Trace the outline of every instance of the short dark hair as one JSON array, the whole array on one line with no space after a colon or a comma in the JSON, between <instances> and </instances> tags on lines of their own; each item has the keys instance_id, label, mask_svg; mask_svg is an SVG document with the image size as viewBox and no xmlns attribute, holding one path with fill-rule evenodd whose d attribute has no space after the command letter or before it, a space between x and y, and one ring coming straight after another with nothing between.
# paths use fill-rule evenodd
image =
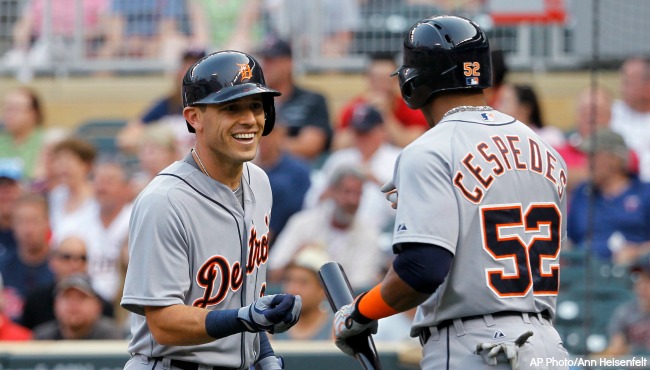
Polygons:
<instances>
[{"instance_id":1,"label":"short dark hair","mask_svg":"<svg viewBox=\"0 0 650 370\"><path fill-rule=\"evenodd\" d=\"M97 155L97 151L94 145L88 141L85 140L78 137L69 137L56 144L53 149L53 153L57 153L65 151L71 152L81 159L85 163L91 165L93 164Z\"/></svg>"}]
</instances>

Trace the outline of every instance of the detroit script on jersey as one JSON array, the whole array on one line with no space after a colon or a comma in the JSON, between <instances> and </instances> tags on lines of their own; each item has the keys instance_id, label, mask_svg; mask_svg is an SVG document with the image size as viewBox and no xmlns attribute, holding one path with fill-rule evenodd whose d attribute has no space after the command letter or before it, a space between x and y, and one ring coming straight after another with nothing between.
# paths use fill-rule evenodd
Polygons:
<instances>
[{"instance_id":1,"label":"detroit script on jersey","mask_svg":"<svg viewBox=\"0 0 650 370\"><path fill-rule=\"evenodd\" d=\"M269 248L268 237L268 232L263 234L258 238L256 227L253 225L249 233L248 242L248 256L243 273L240 261L236 261L231 264L226 257L220 255L214 256L207 260L199 269L197 273L196 280L197 284L204 288L204 295L193 302L193 306L204 308L208 306L216 305L223 301L230 291L234 292L240 289L243 281L243 277L242 273L249 275L253 274L254 270L268 261ZM266 229L268 230L269 220L269 215L265 216ZM265 285L263 285L259 295L264 296ZM216 278L221 275L220 281Z\"/></svg>"}]
</instances>

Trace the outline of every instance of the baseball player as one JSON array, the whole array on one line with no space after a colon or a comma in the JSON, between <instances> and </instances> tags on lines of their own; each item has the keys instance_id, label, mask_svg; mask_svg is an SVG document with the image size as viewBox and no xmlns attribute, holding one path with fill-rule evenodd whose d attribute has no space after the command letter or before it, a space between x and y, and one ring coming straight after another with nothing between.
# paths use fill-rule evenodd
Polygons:
<instances>
[{"instance_id":1,"label":"baseball player","mask_svg":"<svg viewBox=\"0 0 650 370\"><path fill-rule=\"evenodd\" d=\"M254 158L260 138L272 130L275 118L274 99L280 93L266 87L262 69L253 57L237 51L223 51L209 55L195 63L185 74L182 85L184 116L189 131L196 134L196 145L186 157L164 169L140 194L135 202L130 225L129 263L121 305L134 313L132 321L132 337L128 349L132 356L124 369L282 369L281 361L275 356L266 334L286 331L298 321L301 307L300 297L287 294L265 296L269 217L272 202L269 180L262 170L249 161Z\"/></svg>"},{"instance_id":2,"label":"baseball player","mask_svg":"<svg viewBox=\"0 0 650 370\"><path fill-rule=\"evenodd\" d=\"M558 153L524 124L487 106L483 90L491 85L490 49L485 33L472 21L454 16L437 16L419 21L409 30L404 42L404 63L396 72L404 99L408 106L423 112L431 128L403 150L397 160L392 183L384 188L396 207L396 220L393 240L394 262L382 282L336 313L333 326L337 346L348 354L353 352L344 340L367 329L376 330L378 319L418 306L411 332L412 337L419 336L423 347L422 369L565 369L567 353L557 332L552 325L559 283L559 251L566 237L566 166Z\"/></svg>"}]
</instances>

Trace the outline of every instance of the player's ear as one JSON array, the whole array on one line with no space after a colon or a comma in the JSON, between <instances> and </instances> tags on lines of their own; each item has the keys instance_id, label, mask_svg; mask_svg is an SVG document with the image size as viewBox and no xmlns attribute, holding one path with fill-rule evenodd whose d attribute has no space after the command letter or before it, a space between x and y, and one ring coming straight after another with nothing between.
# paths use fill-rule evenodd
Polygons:
<instances>
[{"instance_id":1,"label":"player's ear","mask_svg":"<svg viewBox=\"0 0 650 370\"><path fill-rule=\"evenodd\" d=\"M199 107L192 106L188 106L183 109L183 115L188 124L196 131L200 131L202 128L201 118L202 112Z\"/></svg>"}]
</instances>

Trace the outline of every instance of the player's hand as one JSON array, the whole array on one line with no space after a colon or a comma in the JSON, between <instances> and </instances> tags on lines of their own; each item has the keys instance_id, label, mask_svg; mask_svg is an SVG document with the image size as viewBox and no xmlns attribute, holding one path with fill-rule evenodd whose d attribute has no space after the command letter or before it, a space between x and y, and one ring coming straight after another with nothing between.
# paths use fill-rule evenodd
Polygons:
<instances>
[{"instance_id":1,"label":"player's hand","mask_svg":"<svg viewBox=\"0 0 650 370\"><path fill-rule=\"evenodd\" d=\"M518 352L520 347L526 342L529 337L533 335L533 331L527 331L513 342L486 342L477 344L475 353L481 355L485 363L492 366L496 366L498 361L497 356L502 353L509 362L513 370L518 370L519 367L518 362Z\"/></svg>"},{"instance_id":2,"label":"player's hand","mask_svg":"<svg viewBox=\"0 0 650 370\"><path fill-rule=\"evenodd\" d=\"M340 350L349 355L354 356L356 351L347 343L346 339L360 334L369 329L372 334L376 334L378 329L378 322L375 320L371 320L364 317L356 310L356 304L358 299L354 302L344 306L335 313L333 324L333 333L335 337L335 344Z\"/></svg>"},{"instance_id":3,"label":"player's hand","mask_svg":"<svg viewBox=\"0 0 650 370\"><path fill-rule=\"evenodd\" d=\"M391 180L386 183L380 188L381 192L386 194L386 198L390 203L391 201L391 206L394 210L395 209L397 208L398 200L398 195L396 187L392 180Z\"/></svg>"},{"instance_id":4,"label":"player's hand","mask_svg":"<svg viewBox=\"0 0 650 370\"><path fill-rule=\"evenodd\" d=\"M266 331L272 334L284 332L294 325L298 321L300 314L302 305L300 296L295 296L291 294L277 294L275 295L263 296L250 305L240 308L238 312L238 317L244 324L249 332L253 332Z\"/></svg>"},{"instance_id":5,"label":"player's hand","mask_svg":"<svg viewBox=\"0 0 650 370\"><path fill-rule=\"evenodd\" d=\"M249 369L252 370L280 370L284 369L284 361L281 356L275 357L277 356L268 356L258 362Z\"/></svg>"}]
</instances>

